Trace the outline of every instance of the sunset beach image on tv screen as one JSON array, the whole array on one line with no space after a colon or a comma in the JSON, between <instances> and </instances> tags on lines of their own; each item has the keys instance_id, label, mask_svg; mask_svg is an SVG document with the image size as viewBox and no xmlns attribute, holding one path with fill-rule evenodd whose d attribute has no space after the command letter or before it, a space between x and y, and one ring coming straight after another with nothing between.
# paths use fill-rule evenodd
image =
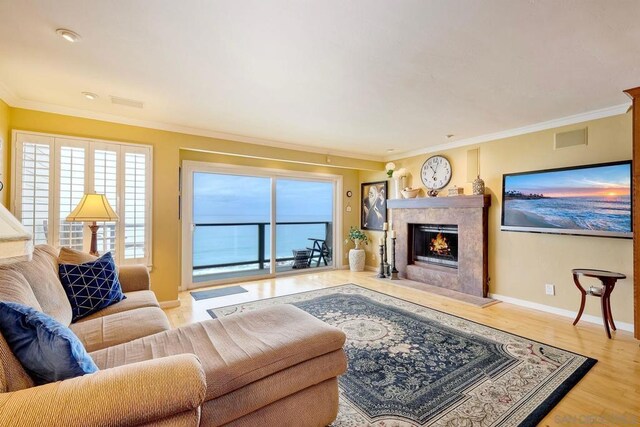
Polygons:
<instances>
[{"instance_id":1,"label":"sunset beach image on tv screen","mask_svg":"<svg viewBox=\"0 0 640 427\"><path fill-rule=\"evenodd\" d=\"M507 227L558 230L580 230L597 232L627 233L631 231L630 161L621 163L507 175L504 176L502 225Z\"/></svg>"}]
</instances>

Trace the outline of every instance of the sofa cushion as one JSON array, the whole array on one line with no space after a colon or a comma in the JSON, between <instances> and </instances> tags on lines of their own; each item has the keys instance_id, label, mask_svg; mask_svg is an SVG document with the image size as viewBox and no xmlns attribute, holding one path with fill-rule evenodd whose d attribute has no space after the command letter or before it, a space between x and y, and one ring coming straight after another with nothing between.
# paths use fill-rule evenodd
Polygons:
<instances>
[{"instance_id":1,"label":"sofa cushion","mask_svg":"<svg viewBox=\"0 0 640 427\"><path fill-rule=\"evenodd\" d=\"M207 400L215 398L302 362L341 349L345 341L344 333L292 305L278 305L249 312L201 322L90 353L99 368L104 369L165 356L186 353L195 353L202 362L207 380Z\"/></svg>"},{"instance_id":2,"label":"sofa cushion","mask_svg":"<svg viewBox=\"0 0 640 427\"><path fill-rule=\"evenodd\" d=\"M72 315L71 306L58 277L58 265L57 261L58 251L52 247L47 245L39 245L34 248L32 260L9 264L0 266L0 274L4 271L16 271L21 273L32 288L34 294L42 309L42 311L52 317L63 325L67 326L71 323Z\"/></svg>"},{"instance_id":3,"label":"sofa cushion","mask_svg":"<svg viewBox=\"0 0 640 427\"><path fill-rule=\"evenodd\" d=\"M62 285L71 304L73 314L72 323L90 314L95 313L106 307L121 301L126 298L122 292L117 269L111 254L109 252L96 260L81 264L59 264L59 274Z\"/></svg>"},{"instance_id":4,"label":"sofa cushion","mask_svg":"<svg viewBox=\"0 0 640 427\"><path fill-rule=\"evenodd\" d=\"M78 339L69 328L61 324L51 317L33 308L18 303L8 302L0 302L0 329L13 353L37 384L44 384L71 378L98 371L97 367Z\"/></svg>"},{"instance_id":5,"label":"sofa cushion","mask_svg":"<svg viewBox=\"0 0 640 427\"><path fill-rule=\"evenodd\" d=\"M61 247L58 257L58 264L81 264L94 261L99 258L84 252L80 251L67 247Z\"/></svg>"},{"instance_id":6,"label":"sofa cushion","mask_svg":"<svg viewBox=\"0 0 640 427\"><path fill-rule=\"evenodd\" d=\"M146 307L160 307L155 295L152 291L138 291L134 292L125 293L126 299L109 306L97 312L82 318L77 322L83 322L89 320L94 319L108 315Z\"/></svg>"},{"instance_id":7,"label":"sofa cushion","mask_svg":"<svg viewBox=\"0 0 640 427\"><path fill-rule=\"evenodd\" d=\"M0 271L0 301L19 303L33 308L42 312L42 308L35 296L31 287L24 276L20 272L11 270L6 270L4 271Z\"/></svg>"},{"instance_id":8,"label":"sofa cushion","mask_svg":"<svg viewBox=\"0 0 640 427\"><path fill-rule=\"evenodd\" d=\"M131 341L146 336L169 330L170 326L167 316L159 307L146 307L134 310L130 310L72 324L70 328L79 338L87 350L91 352Z\"/></svg>"},{"instance_id":9,"label":"sofa cushion","mask_svg":"<svg viewBox=\"0 0 640 427\"><path fill-rule=\"evenodd\" d=\"M11 392L29 388L34 386L34 382L17 359L10 348L3 335L0 332L0 393L5 392Z\"/></svg>"}]
</instances>

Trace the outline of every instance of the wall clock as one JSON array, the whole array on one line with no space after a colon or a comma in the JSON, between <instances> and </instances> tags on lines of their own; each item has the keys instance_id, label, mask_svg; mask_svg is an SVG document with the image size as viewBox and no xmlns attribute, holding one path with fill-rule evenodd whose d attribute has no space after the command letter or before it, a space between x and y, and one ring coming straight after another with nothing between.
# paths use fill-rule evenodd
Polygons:
<instances>
[{"instance_id":1,"label":"wall clock","mask_svg":"<svg viewBox=\"0 0 640 427\"><path fill-rule=\"evenodd\" d=\"M450 182L452 174L452 169L449 161L445 157L438 155L428 158L423 165L421 171L421 178L423 183L428 190L427 194L433 197L437 195L439 190L445 187Z\"/></svg>"}]
</instances>

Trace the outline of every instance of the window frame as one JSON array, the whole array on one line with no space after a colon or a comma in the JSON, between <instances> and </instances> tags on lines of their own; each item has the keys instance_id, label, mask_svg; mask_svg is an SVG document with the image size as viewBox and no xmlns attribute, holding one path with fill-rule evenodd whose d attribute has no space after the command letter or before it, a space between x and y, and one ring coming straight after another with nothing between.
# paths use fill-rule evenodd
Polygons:
<instances>
[{"instance_id":1,"label":"window frame","mask_svg":"<svg viewBox=\"0 0 640 427\"><path fill-rule=\"evenodd\" d=\"M59 247L60 207L60 146L76 146L85 148L85 173L84 192L93 192L95 184L95 150L113 150L117 152L118 167L116 188L117 196L114 208L122 219L116 223L116 260L119 265L127 265L144 263L150 271L153 265L153 145L77 137L60 134L44 133L20 130L12 130L11 162L11 189L10 210L17 218L21 218L21 204L18 199L22 197L22 156L24 143L45 144L49 146L49 196L48 227L51 231L47 237L47 244ZM146 162L145 167L145 257L125 259L125 227L124 220L125 190L124 186L125 176L124 161L126 153L144 154ZM83 239L85 249L89 244L91 236L88 227L84 227Z\"/></svg>"}]
</instances>

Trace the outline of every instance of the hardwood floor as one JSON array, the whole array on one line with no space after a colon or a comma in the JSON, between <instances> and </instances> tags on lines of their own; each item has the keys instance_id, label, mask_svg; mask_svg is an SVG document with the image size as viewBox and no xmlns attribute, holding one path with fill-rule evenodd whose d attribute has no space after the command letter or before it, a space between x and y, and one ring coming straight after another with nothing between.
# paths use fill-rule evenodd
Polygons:
<instances>
[{"instance_id":1,"label":"hardwood floor","mask_svg":"<svg viewBox=\"0 0 640 427\"><path fill-rule=\"evenodd\" d=\"M311 290L352 283L456 315L535 340L598 359L595 366L548 415L540 425L559 426L588 426L640 425L640 341L635 341L630 332L618 331L613 333L613 339L607 339L602 326L583 322L574 328L571 319L505 303L500 303L484 308L480 308L444 297L400 286L393 282L377 279L372 272L355 273L344 270L336 270L241 283L249 292L195 302L188 292L181 292L179 298L182 306L165 310L172 324L176 327L198 321L210 319L206 309Z\"/></svg>"}]
</instances>

